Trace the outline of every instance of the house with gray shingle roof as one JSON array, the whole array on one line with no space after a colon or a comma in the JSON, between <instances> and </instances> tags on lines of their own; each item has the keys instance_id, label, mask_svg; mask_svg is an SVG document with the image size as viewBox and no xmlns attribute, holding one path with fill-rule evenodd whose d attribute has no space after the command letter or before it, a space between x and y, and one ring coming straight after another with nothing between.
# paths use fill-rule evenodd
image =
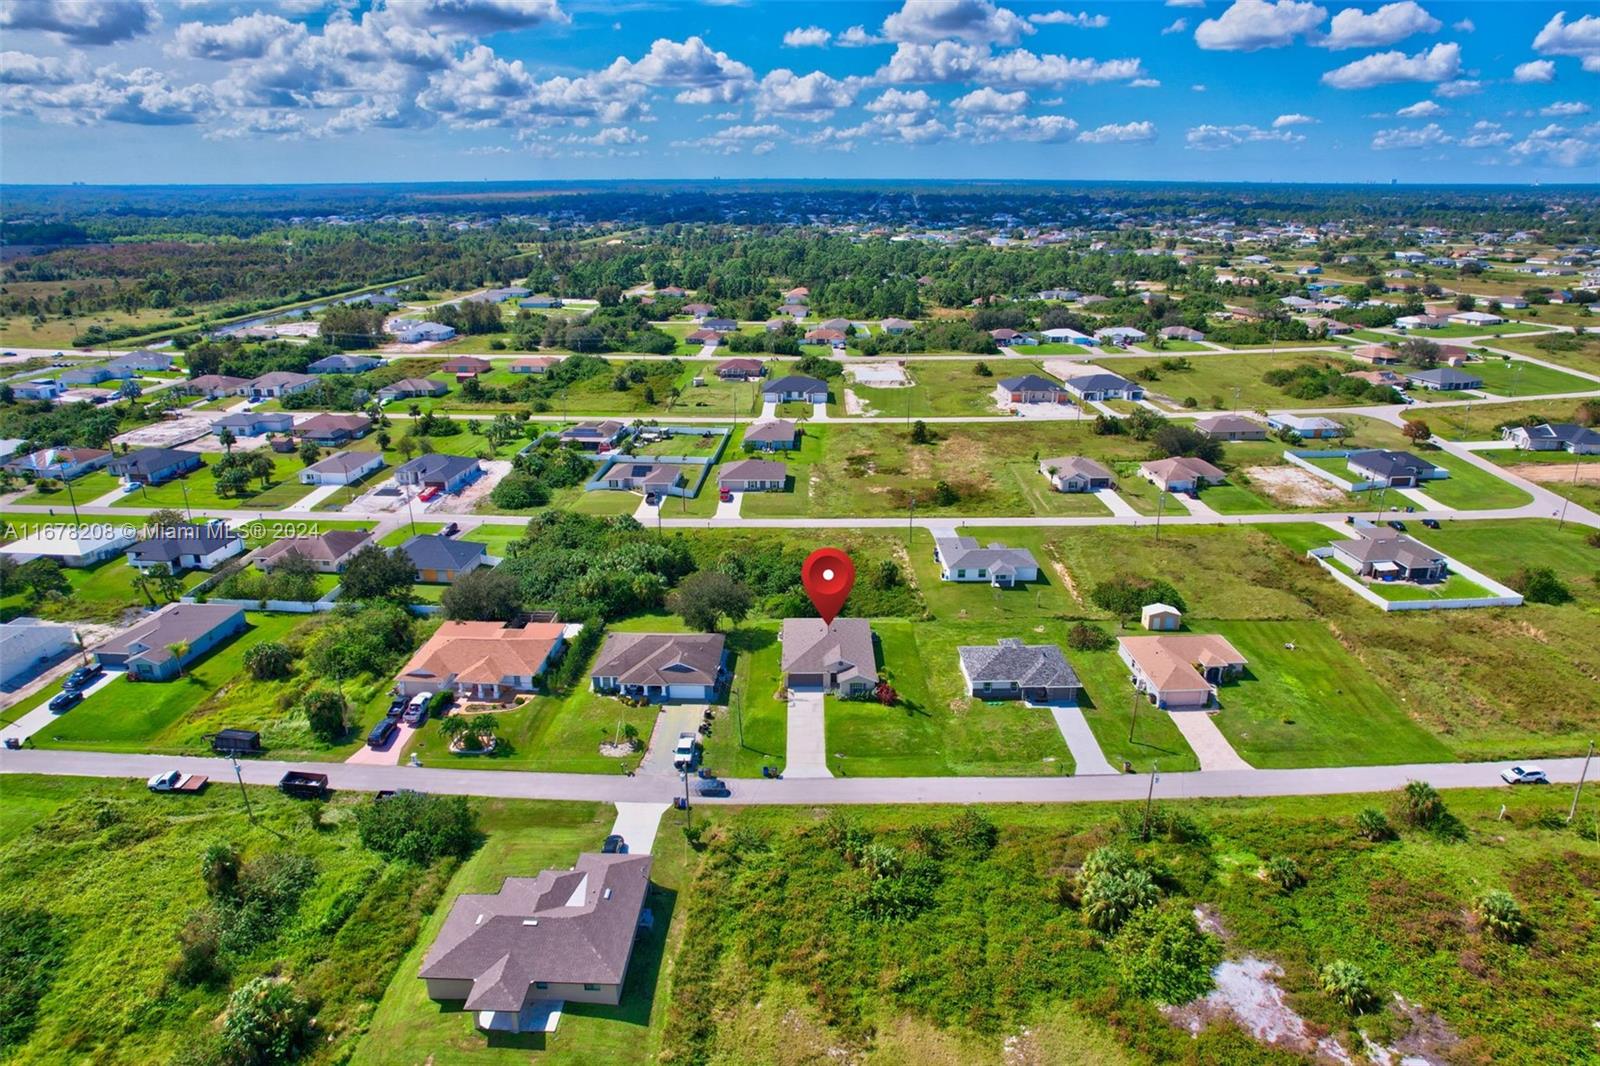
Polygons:
<instances>
[{"instance_id":1,"label":"house with gray shingle roof","mask_svg":"<svg viewBox=\"0 0 1600 1066\"><path fill-rule=\"evenodd\" d=\"M862 618L839 617L826 624L819 618L790 618L783 621L780 633L782 671L786 688L817 689L842 695L862 695L872 691L878 683L874 638L869 621Z\"/></svg>"},{"instance_id":2,"label":"house with gray shingle roof","mask_svg":"<svg viewBox=\"0 0 1600 1066\"><path fill-rule=\"evenodd\" d=\"M645 910L652 859L647 855L582 853L571 870L543 870L535 877L507 877L498 892L458 896L419 970L430 998L441 1003L459 1003L477 1013L480 1028L516 1031L543 1026L548 1015L563 1001L614 1005L620 1002L631 956Z\"/></svg>"},{"instance_id":3,"label":"house with gray shingle roof","mask_svg":"<svg viewBox=\"0 0 1600 1066\"><path fill-rule=\"evenodd\" d=\"M419 534L405 541L397 550L407 556L417 569L419 583L448 583L486 563L487 547L481 542L462 540L435 534Z\"/></svg>"},{"instance_id":4,"label":"house with gray shingle roof","mask_svg":"<svg viewBox=\"0 0 1600 1066\"><path fill-rule=\"evenodd\" d=\"M679 700L706 702L713 700L726 675L725 637L720 634L649 633L611 632L590 670L592 688L597 692L631 695L654 701Z\"/></svg>"},{"instance_id":5,"label":"house with gray shingle roof","mask_svg":"<svg viewBox=\"0 0 1600 1066\"><path fill-rule=\"evenodd\" d=\"M799 446L799 427L796 422L785 420L767 420L752 424L745 431L743 438L743 446L750 450L792 450Z\"/></svg>"},{"instance_id":6,"label":"house with gray shingle roof","mask_svg":"<svg viewBox=\"0 0 1600 1066\"><path fill-rule=\"evenodd\" d=\"M248 628L244 608L236 606L177 602L169 605L94 649L95 660L104 667L125 669L130 675L145 680L169 680L232 636ZM181 658L174 655L174 648L182 652Z\"/></svg>"},{"instance_id":7,"label":"house with gray shingle roof","mask_svg":"<svg viewBox=\"0 0 1600 1066\"><path fill-rule=\"evenodd\" d=\"M1101 489L1114 487L1114 475L1108 468L1093 460L1080 456L1062 456L1040 460L1039 468L1056 490L1064 493L1091 492Z\"/></svg>"},{"instance_id":8,"label":"house with gray shingle roof","mask_svg":"<svg viewBox=\"0 0 1600 1066\"><path fill-rule=\"evenodd\" d=\"M1002 638L993 646L958 646L959 663L970 695L982 699L1022 699L1032 703L1058 703L1074 701L1081 695L1082 687L1078 677L1060 649L1053 645L1028 645L1015 638Z\"/></svg>"},{"instance_id":9,"label":"house with gray shingle roof","mask_svg":"<svg viewBox=\"0 0 1600 1066\"><path fill-rule=\"evenodd\" d=\"M960 536L935 537L935 556L941 567L941 578L946 581L969 582L985 581L997 587L1007 587L1039 579L1037 562L1028 550L1008 547L996 542L984 547L975 538Z\"/></svg>"}]
</instances>

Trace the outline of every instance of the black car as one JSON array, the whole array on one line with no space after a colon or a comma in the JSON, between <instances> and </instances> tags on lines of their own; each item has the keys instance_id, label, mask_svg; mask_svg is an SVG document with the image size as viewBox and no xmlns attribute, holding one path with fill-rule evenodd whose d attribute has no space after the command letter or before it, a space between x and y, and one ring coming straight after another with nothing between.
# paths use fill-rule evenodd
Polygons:
<instances>
[{"instance_id":1,"label":"black car","mask_svg":"<svg viewBox=\"0 0 1600 1066\"><path fill-rule=\"evenodd\" d=\"M731 790L725 782L716 778L710 778L697 781L695 788L696 794L703 797L718 797L723 798L731 796Z\"/></svg>"},{"instance_id":2,"label":"black car","mask_svg":"<svg viewBox=\"0 0 1600 1066\"><path fill-rule=\"evenodd\" d=\"M1391 520L1386 523L1389 528L1390 528L1400 532L1405 532L1407 527L1403 521L1397 520Z\"/></svg>"},{"instance_id":3,"label":"black car","mask_svg":"<svg viewBox=\"0 0 1600 1066\"><path fill-rule=\"evenodd\" d=\"M49 701L48 708L55 713L61 713L67 711L83 699L82 692L75 690L64 690Z\"/></svg>"},{"instance_id":4,"label":"black car","mask_svg":"<svg viewBox=\"0 0 1600 1066\"><path fill-rule=\"evenodd\" d=\"M1430 529L1434 529L1436 530L1441 528L1438 520L1430 518L1425 518L1421 520L1424 527Z\"/></svg>"},{"instance_id":5,"label":"black car","mask_svg":"<svg viewBox=\"0 0 1600 1066\"><path fill-rule=\"evenodd\" d=\"M443 528L440 535L447 538L456 536L461 531L458 523L452 521Z\"/></svg>"},{"instance_id":6,"label":"black car","mask_svg":"<svg viewBox=\"0 0 1600 1066\"><path fill-rule=\"evenodd\" d=\"M601 853L606 854L616 854L626 852L626 843L623 837L617 834L611 834L606 837L601 848Z\"/></svg>"},{"instance_id":7,"label":"black car","mask_svg":"<svg viewBox=\"0 0 1600 1066\"><path fill-rule=\"evenodd\" d=\"M403 695L399 695L394 697L386 711L386 716L391 719L397 719L405 713L409 703L409 698Z\"/></svg>"},{"instance_id":8,"label":"black car","mask_svg":"<svg viewBox=\"0 0 1600 1066\"><path fill-rule=\"evenodd\" d=\"M103 668L98 665L90 665L77 668L63 682L63 691L77 691L85 688L104 673Z\"/></svg>"},{"instance_id":9,"label":"black car","mask_svg":"<svg viewBox=\"0 0 1600 1066\"><path fill-rule=\"evenodd\" d=\"M398 723L396 719L391 717L385 717L377 722L369 734L366 744L371 748L378 749L384 747L398 729Z\"/></svg>"}]
</instances>

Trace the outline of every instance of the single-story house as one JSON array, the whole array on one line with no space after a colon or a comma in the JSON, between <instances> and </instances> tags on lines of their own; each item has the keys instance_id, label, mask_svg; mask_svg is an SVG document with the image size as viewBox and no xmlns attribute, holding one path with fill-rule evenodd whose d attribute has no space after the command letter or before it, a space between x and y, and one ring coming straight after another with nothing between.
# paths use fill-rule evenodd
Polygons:
<instances>
[{"instance_id":1,"label":"single-story house","mask_svg":"<svg viewBox=\"0 0 1600 1066\"><path fill-rule=\"evenodd\" d=\"M767 420L751 424L745 431L743 438L743 447L749 450L793 450L799 446L800 428L796 422L785 420Z\"/></svg>"},{"instance_id":2,"label":"single-story house","mask_svg":"<svg viewBox=\"0 0 1600 1066\"><path fill-rule=\"evenodd\" d=\"M1381 344L1365 344L1350 351L1351 358L1358 362L1379 366L1400 365L1403 360L1397 350Z\"/></svg>"},{"instance_id":3,"label":"single-story house","mask_svg":"<svg viewBox=\"0 0 1600 1066\"><path fill-rule=\"evenodd\" d=\"M681 287L674 285L669 285L655 290L655 295L659 297L668 298L676 298L680 299L687 296L687 291Z\"/></svg>"},{"instance_id":4,"label":"single-story house","mask_svg":"<svg viewBox=\"0 0 1600 1066\"><path fill-rule=\"evenodd\" d=\"M658 492L680 485L684 480L683 469L677 465L637 461L615 463L601 476L601 484L607 489L623 491Z\"/></svg>"},{"instance_id":5,"label":"single-story house","mask_svg":"<svg viewBox=\"0 0 1600 1066\"><path fill-rule=\"evenodd\" d=\"M386 464L381 452L351 450L338 452L302 469L299 473L300 483L310 485L345 485L353 483L380 469Z\"/></svg>"},{"instance_id":6,"label":"single-story house","mask_svg":"<svg viewBox=\"0 0 1600 1066\"><path fill-rule=\"evenodd\" d=\"M1086 347L1098 347L1100 342L1093 337L1071 328L1060 327L1043 330L1040 336L1048 343L1071 344Z\"/></svg>"},{"instance_id":7,"label":"single-story house","mask_svg":"<svg viewBox=\"0 0 1600 1066\"><path fill-rule=\"evenodd\" d=\"M1397 488L1415 488L1420 481L1449 476L1447 471L1407 452L1375 449L1353 452L1346 457L1347 468L1362 480Z\"/></svg>"},{"instance_id":8,"label":"single-story house","mask_svg":"<svg viewBox=\"0 0 1600 1066\"><path fill-rule=\"evenodd\" d=\"M1362 380L1374 385L1397 388L1405 385L1405 378L1396 372L1388 370L1346 372L1341 376Z\"/></svg>"},{"instance_id":9,"label":"single-story house","mask_svg":"<svg viewBox=\"0 0 1600 1066\"><path fill-rule=\"evenodd\" d=\"M130 678L159 681L170 680L224 642L249 628L243 607L218 604L177 602L168 605L134 626L98 646L92 653L102 667L125 669ZM174 654L174 647L182 649L182 656Z\"/></svg>"},{"instance_id":10,"label":"single-story house","mask_svg":"<svg viewBox=\"0 0 1600 1066\"><path fill-rule=\"evenodd\" d=\"M1095 330L1094 337L1101 342L1121 346L1142 342L1148 339L1148 335L1143 331L1134 327L1124 326L1114 326Z\"/></svg>"},{"instance_id":11,"label":"single-story house","mask_svg":"<svg viewBox=\"0 0 1600 1066\"><path fill-rule=\"evenodd\" d=\"M162 448L151 447L137 450L111 460L107 465L109 472L129 482L137 484L158 485L200 468L203 462L200 453Z\"/></svg>"},{"instance_id":12,"label":"single-story house","mask_svg":"<svg viewBox=\"0 0 1600 1066\"><path fill-rule=\"evenodd\" d=\"M293 426L293 417L287 412L274 412L259 410L226 414L213 420L211 430L212 435L220 436L225 428L236 437L250 437L275 432L288 432Z\"/></svg>"},{"instance_id":13,"label":"single-story house","mask_svg":"<svg viewBox=\"0 0 1600 1066\"><path fill-rule=\"evenodd\" d=\"M419 582L433 584L446 584L487 563L487 549L484 543L431 534L418 534L405 541L397 550L405 554L417 569Z\"/></svg>"},{"instance_id":14,"label":"single-story house","mask_svg":"<svg viewBox=\"0 0 1600 1066\"><path fill-rule=\"evenodd\" d=\"M733 319L718 317L708 317L701 320L701 329L712 331L720 334L725 333L735 332L739 324Z\"/></svg>"},{"instance_id":15,"label":"single-story house","mask_svg":"<svg viewBox=\"0 0 1600 1066\"><path fill-rule=\"evenodd\" d=\"M741 381L764 376L766 372L765 366L760 360L745 358L736 358L723 361L716 366L715 371L718 377L724 380L736 380Z\"/></svg>"},{"instance_id":16,"label":"single-story house","mask_svg":"<svg viewBox=\"0 0 1600 1066\"><path fill-rule=\"evenodd\" d=\"M604 451L615 447L628 431L628 426L623 422L615 420L581 422L560 432L557 439L561 444L575 446L584 450Z\"/></svg>"},{"instance_id":17,"label":"single-story house","mask_svg":"<svg viewBox=\"0 0 1600 1066\"><path fill-rule=\"evenodd\" d=\"M826 624L819 618L790 618L783 621L780 632L781 666L785 689L818 689L843 695L865 695L877 687L878 678L873 635L869 621L863 618L839 617Z\"/></svg>"},{"instance_id":18,"label":"single-story house","mask_svg":"<svg viewBox=\"0 0 1600 1066\"><path fill-rule=\"evenodd\" d=\"M307 366L307 371L312 374L351 374L363 372L383 365L383 360L375 356L363 355L334 354L312 362Z\"/></svg>"},{"instance_id":19,"label":"single-story house","mask_svg":"<svg viewBox=\"0 0 1600 1066\"><path fill-rule=\"evenodd\" d=\"M449 388L447 384L428 378L407 378L398 380L380 388L376 395L380 402L387 403L397 400L421 397L436 397L448 394Z\"/></svg>"},{"instance_id":20,"label":"single-story house","mask_svg":"<svg viewBox=\"0 0 1600 1066\"><path fill-rule=\"evenodd\" d=\"M530 622L519 628L495 621L445 621L398 673L394 691L406 696L450 690L463 700L505 701L520 693L534 693L537 679L561 655L568 627L560 622Z\"/></svg>"},{"instance_id":21,"label":"single-story house","mask_svg":"<svg viewBox=\"0 0 1600 1066\"><path fill-rule=\"evenodd\" d=\"M186 524L162 530L155 536L137 541L127 551L128 564L138 570L146 571L165 565L172 574L191 569L211 570L226 560L244 552L243 538L220 521L203 525Z\"/></svg>"},{"instance_id":22,"label":"single-story house","mask_svg":"<svg viewBox=\"0 0 1600 1066\"><path fill-rule=\"evenodd\" d=\"M451 340L457 335L454 327L431 321L392 320L385 326L400 343L417 343L443 341Z\"/></svg>"},{"instance_id":23,"label":"single-story house","mask_svg":"<svg viewBox=\"0 0 1600 1066\"><path fill-rule=\"evenodd\" d=\"M129 371L135 374L168 371L173 367L173 355L146 349L141 349L113 359L106 365L113 370L114 376L124 376L120 371Z\"/></svg>"},{"instance_id":24,"label":"single-story house","mask_svg":"<svg viewBox=\"0 0 1600 1066\"><path fill-rule=\"evenodd\" d=\"M1448 320L1441 316L1426 314L1398 316L1395 321L1395 327L1405 330L1416 329L1434 329L1441 328L1448 324Z\"/></svg>"},{"instance_id":25,"label":"single-story house","mask_svg":"<svg viewBox=\"0 0 1600 1066\"><path fill-rule=\"evenodd\" d=\"M763 388L763 402L781 402L798 401L816 404L827 403L829 388L827 382L804 375L789 375L769 382Z\"/></svg>"},{"instance_id":26,"label":"single-story house","mask_svg":"<svg viewBox=\"0 0 1600 1066\"><path fill-rule=\"evenodd\" d=\"M542 374L547 372L562 361L559 357L551 356L535 356L533 357L520 357L511 361L508 368L513 374Z\"/></svg>"},{"instance_id":27,"label":"single-story house","mask_svg":"<svg viewBox=\"0 0 1600 1066\"><path fill-rule=\"evenodd\" d=\"M774 333L784 330L789 325L792 319L783 317L767 319L764 325L765 332Z\"/></svg>"},{"instance_id":28,"label":"single-story house","mask_svg":"<svg viewBox=\"0 0 1600 1066\"><path fill-rule=\"evenodd\" d=\"M591 669L591 686L595 692L633 696L656 702L675 701L712 702L727 678L725 638L722 634L622 632L610 632Z\"/></svg>"},{"instance_id":29,"label":"single-story house","mask_svg":"<svg viewBox=\"0 0 1600 1066\"><path fill-rule=\"evenodd\" d=\"M65 390L60 380L46 378L12 383L13 396L20 400L52 400L60 396Z\"/></svg>"},{"instance_id":30,"label":"single-story house","mask_svg":"<svg viewBox=\"0 0 1600 1066\"><path fill-rule=\"evenodd\" d=\"M65 371L58 378L61 384L74 387L98 385L103 382L117 379L117 375L105 364L76 367ZM122 372L125 379L136 376L132 370Z\"/></svg>"},{"instance_id":31,"label":"single-story house","mask_svg":"<svg viewBox=\"0 0 1600 1066\"><path fill-rule=\"evenodd\" d=\"M804 337L805 343L812 344L824 344L836 349L841 349L847 346L848 338L841 330L825 328L816 328L807 331Z\"/></svg>"},{"instance_id":32,"label":"single-story house","mask_svg":"<svg viewBox=\"0 0 1600 1066\"><path fill-rule=\"evenodd\" d=\"M61 447L41 449L13 459L5 464L4 468L7 472L21 476L43 477L64 480L71 480L105 466L114 458L110 451L101 449Z\"/></svg>"},{"instance_id":33,"label":"single-story house","mask_svg":"<svg viewBox=\"0 0 1600 1066\"><path fill-rule=\"evenodd\" d=\"M881 326L883 332L893 335L900 335L915 329L915 323L896 317L882 319Z\"/></svg>"},{"instance_id":34,"label":"single-story house","mask_svg":"<svg viewBox=\"0 0 1600 1066\"><path fill-rule=\"evenodd\" d=\"M1041 291L1035 294L1037 299L1042 300L1072 301L1078 299L1080 293L1075 290L1055 288Z\"/></svg>"},{"instance_id":35,"label":"single-story house","mask_svg":"<svg viewBox=\"0 0 1600 1066\"><path fill-rule=\"evenodd\" d=\"M1145 396L1142 386L1118 375L1100 369L1088 373L1071 375L1064 380L1062 387L1070 394L1085 402L1101 401L1113 399L1136 401Z\"/></svg>"},{"instance_id":36,"label":"single-story house","mask_svg":"<svg viewBox=\"0 0 1600 1066\"><path fill-rule=\"evenodd\" d=\"M961 582L987 582L996 587L1009 587L1039 579L1037 562L1027 549L1009 548L998 543L982 546L975 538L963 536L935 537L935 558L941 564L941 580Z\"/></svg>"},{"instance_id":37,"label":"single-story house","mask_svg":"<svg viewBox=\"0 0 1600 1066\"><path fill-rule=\"evenodd\" d=\"M1361 576L1382 581L1409 581L1423 583L1442 581L1448 575L1448 561L1443 555L1410 537L1384 526L1361 526L1356 529L1357 537L1339 539L1330 544L1334 558Z\"/></svg>"},{"instance_id":38,"label":"single-story house","mask_svg":"<svg viewBox=\"0 0 1600 1066\"><path fill-rule=\"evenodd\" d=\"M557 296L545 294L539 294L526 297L518 301L520 307L532 309L555 309L563 306L563 301Z\"/></svg>"},{"instance_id":39,"label":"single-story house","mask_svg":"<svg viewBox=\"0 0 1600 1066\"><path fill-rule=\"evenodd\" d=\"M1224 637L1208 634L1182 634L1175 635L1122 637L1118 640L1119 656L1129 669L1136 689L1145 694L1153 704L1166 709L1195 709L1207 707L1212 701L1215 687L1241 674L1248 662Z\"/></svg>"},{"instance_id":40,"label":"single-story house","mask_svg":"<svg viewBox=\"0 0 1600 1066\"><path fill-rule=\"evenodd\" d=\"M1160 336L1166 339L1194 342L1204 341L1205 337L1204 333L1189 327L1178 325L1162 327L1158 332Z\"/></svg>"},{"instance_id":41,"label":"single-story house","mask_svg":"<svg viewBox=\"0 0 1600 1066\"><path fill-rule=\"evenodd\" d=\"M686 335L685 341L690 344L719 346L725 343L725 338L723 334L711 329L702 328L697 329Z\"/></svg>"},{"instance_id":42,"label":"single-story house","mask_svg":"<svg viewBox=\"0 0 1600 1066\"><path fill-rule=\"evenodd\" d=\"M1267 436L1266 428L1254 420L1231 414L1208 417L1196 421L1194 428L1200 433L1211 439L1230 441L1265 440Z\"/></svg>"},{"instance_id":43,"label":"single-story house","mask_svg":"<svg viewBox=\"0 0 1600 1066\"><path fill-rule=\"evenodd\" d=\"M74 631L70 626L43 621L34 617L22 616L0 625L0 687L9 687L36 674L78 647Z\"/></svg>"},{"instance_id":44,"label":"single-story house","mask_svg":"<svg viewBox=\"0 0 1600 1066\"><path fill-rule=\"evenodd\" d=\"M1322 416L1304 416L1288 414L1269 415L1267 422L1272 429L1291 431L1304 439L1322 439L1339 437L1345 432L1345 428L1341 423Z\"/></svg>"},{"instance_id":45,"label":"single-story house","mask_svg":"<svg viewBox=\"0 0 1600 1066\"><path fill-rule=\"evenodd\" d=\"M1082 692L1081 682L1059 647L1052 645L1029 645L1017 638L1002 638L993 646L958 646L959 664L970 695L979 699L1020 699L1033 703L1063 703L1077 700Z\"/></svg>"},{"instance_id":46,"label":"single-story house","mask_svg":"<svg viewBox=\"0 0 1600 1066\"><path fill-rule=\"evenodd\" d=\"M997 345L1004 347L1038 345L1038 340L1030 335L1008 328L1001 328L988 331Z\"/></svg>"},{"instance_id":47,"label":"single-story house","mask_svg":"<svg viewBox=\"0 0 1600 1066\"><path fill-rule=\"evenodd\" d=\"M1455 312L1448 317L1448 321L1453 324L1475 326L1486 326L1500 324L1506 321L1502 316L1485 312L1473 311Z\"/></svg>"},{"instance_id":48,"label":"single-story house","mask_svg":"<svg viewBox=\"0 0 1600 1066\"><path fill-rule=\"evenodd\" d=\"M714 314L715 310L714 306L701 302L687 303L681 309L682 313L691 316L698 322Z\"/></svg>"},{"instance_id":49,"label":"single-story house","mask_svg":"<svg viewBox=\"0 0 1600 1066\"><path fill-rule=\"evenodd\" d=\"M261 549L254 558L254 565L263 571L270 571L292 554L302 556L316 571L324 573L341 573L349 561L358 551L374 542L372 532L360 530L330 530L321 533L282 538Z\"/></svg>"},{"instance_id":50,"label":"single-story house","mask_svg":"<svg viewBox=\"0 0 1600 1066\"><path fill-rule=\"evenodd\" d=\"M1573 423L1509 427L1502 431L1503 438L1512 442L1518 449L1538 451L1565 450L1574 454L1600 454L1600 432Z\"/></svg>"},{"instance_id":51,"label":"single-story house","mask_svg":"<svg viewBox=\"0 0 1600 1066\"><path fill-rule=\"evenodd\" d=\"M1355 332L1356 326L1331 318L1313 316L1305 319L1305 323L1308 328L1315 331L1320 329L1325 336L1335 336Z\"/></svg>"},{"instance_id":52,"label":"single-story house","mask_svg":"<svg viewBox=\"0 0 1600 1066\"><path fill-rule=\"evenodd\" d=\"M789 483L786 464L780 461L757 459L743 459L723 465L718 474L718 489L737 491L784 491Z\"/></svg>"},{"instance_id":53,"label":"single-story house","mask_svg":"<svg viewBox=\"0 0 1600 1066\"><path fill-rule=\"evenodd\" d=\"M316 376L283 371L273 371L249 381L244 391L250 400L257 401L274 398L279 398L304 392L317 384Z\"/></svg>"},{"instance_id":54,"label":"single-story house","mask_svg":"<svg viewBox=\"0 0 1600 1066\"><path fill-rule=\"evenodd\" d=\"M1159 488L1169 492L1195 493L1204 485L1222 483L1226 478L1226 473L1212 464L1198 458L1181 456L1141 463L1139 470L1140 474Z\"/></svg>"},{"instance_id":55,"label":"single-story house","mask_svg":"<svg viewBox=\"0 0 1600 1066\"><path fill-rule=\"evenodd\" d=\"M847 331L852 324L847 318L833 318L825 320L820 324L823 329L835 330L842 333Z\"/></svg>"},{"instance_id":56,"label":"single-story house","mask_svg":"<svg viewBox=\"0 0 1600 1066\"><path fill-rule=\"evenodd\" d=\"M1409 383L1416 387L1431 390L1459 390L1478 389L1482 387L1482 378L1452 367L1438 367L1431 369L1408 372L1406 376Z\"/></svg>"},{"instance_id":57,"label":"single-story house","mask_svg":"<svg viewBox=\"0 0 1600 1066\"><path fill-rule=\"evenodd\" d=\"M532 291L526 287L516 286L509 286L488 289L465 297L463 302L488 303L503 303L514 298L529 297Z\"/></svg>"},{"instance_id":58,"label":"single-story house","mask_svg":"<svg viewBox=\"0 0 1600 1066\"><path fill-rule=\"evenodd\" d=\"M250 384L250 380L226 375L210 374L197 377L174 387L175 389L202 396L208 399L216 399L221 397L243 394Z\"/></svg>"},{"instance_id":59,"label":"single-story house","mask_svg":"<svg viewBox=\"0 0 1600 1066\"><path fill-rule=\"evenodd\" d=\"M414 486L423 490L434 489L446 493L457 493L481 474L481 468L476 458L437 453L418 456L395 469L395 481L402 486Z\"/></svg>"},{"instance_id":60,"label":"single-story house","mask_svg":"<svg viewBox=\"0 0 1600 1066\"><path fill-rule=\"evenodd\" d=\"M1141 610L1141 624L1147 631L1178 631L1181 627L1182 613L1177 607L1158 602L1144 605Z\"/></svg>"},{"instance_id":61,"label":"single-story house","mask_svg":"<svg viewBox=\"0 0 1600 1066\"><path fill-rule=\"evenodd\" d=\"M1022 403L1069 403L1069 394L1060 383L1037 374L1026 374L999 380L992 393L999 405Z\"/></svg>"},{"instance_id":62,"label":"single-story house","mask_svg":"<svg viewBox=\"0 0 1600 1066\"><path fill-rule=\"evenodd\" d=\"M315 415L294 427L294 433L302 439L329 446L339 445L366 435L371 426L371 418L362 414L343 414L323 413Z\"/></svg>"},{"instance_id":63,"label":"single-story house","mask_svg":"<svg viewBox=\"0 0 1600 1066\"><path fill-rule=\"evenodd\" d=\"M1062 456L1040 460L1040 470L1047 478L1056 491L1068 493L1089 492L1114 487L1114 476L1110 470L1099 463L1081 456Z\"/></svg>"},{"instance_id":64,"label":"single-story house","mask_svg":"<svg viewBox=\"0 0 1600 1066\"><path fill-rule=\"evenodd\" d=\"M92 567L120 555L136 538L130 525L103 521L90 524L46 527L29 535L0 546L0 555L6 555L19 565L42 557L63 566L77 568Z\"/></svg>"},{"instance_id":65,"label":"single-story house","mask_svg":"<svg viewBox=\"0 0 1600 1066\"><path fill-rule=\"evenodd\" d=\"M644 916L652 860L650 855L582 853L571 870L546 869L534 877L507 877L497 893L462 894L455 900L419 971L430 999L476 1012L479 1027L493 1031L520 1031L525 1010L544 1001L617 1005L621 1000L631 956ZM535 1011L542 1027L546 1014Z\"/></svg>"},{"instance_id":66,"label":"single-story house","mask_svg":"<svg viewBox=\"0 0 1600 1066\"><path fill-rule=\"evenodd\" d=\"M484 373L492 369L492 363L486 359L470 356L457 356L446 361L440 368L441 373L453 374L458 377L469 377Z\"/></svg>"}]
</instances>

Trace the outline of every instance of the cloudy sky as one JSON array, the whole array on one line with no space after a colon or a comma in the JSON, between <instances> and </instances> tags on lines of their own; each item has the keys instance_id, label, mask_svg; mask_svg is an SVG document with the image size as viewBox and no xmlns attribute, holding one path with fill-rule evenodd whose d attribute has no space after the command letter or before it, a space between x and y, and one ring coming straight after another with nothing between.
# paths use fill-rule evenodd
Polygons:
<instances>
[{"instance_id":1,"label":"cloudy sky","mask_svg":"<svg viewBox=\"0 0 1600 1066\"><path fill-rule=\"evenodd\" d=\"M920 177L1568 182L1600 180L1600 15L1593 6L1538 2L1327 4L1303 0L1151 0L1147 3L1001 4L985 0L907 0L903 4L550 0L0 0L0 180L8 182L200 182L689 177Z\"/></svg>"}]
</instances>

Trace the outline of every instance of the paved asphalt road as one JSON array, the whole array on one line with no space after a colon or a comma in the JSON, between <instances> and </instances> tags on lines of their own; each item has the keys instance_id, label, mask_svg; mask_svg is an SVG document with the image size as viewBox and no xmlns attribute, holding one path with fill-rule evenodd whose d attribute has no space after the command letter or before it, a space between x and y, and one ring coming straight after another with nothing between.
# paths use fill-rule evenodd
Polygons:
<instances>
[{"instance_id":1,"label":"paved asphalt road","mask_svg":"<svg viewBox=\"0 0 1600 1066\"><path fill-rule=\"evenodd\" d=\"M850 804L1057 803L1142 800L1151 784L1147 775L986 778L979 777L853 778L729 781L734 795L728 800L696 799L697 803L777 805L794 804ZM612 776L374 766L337 763L295 763L249 760L239 764L246 784L274 785L289 768L325 773L334 789L362 791L409 787L435 793L509 798L611 802L669 802L682 791L679 779ZM1499 773L1509 762L1489 763L1445 763L1358 767L1180 772L1161 774L1154 790L1158 799L1309 795L1390 791L1418 778L1441 788L1502 786ZM146 778L169 769L210 775L214 787L231 787L235 775L228 759L57 751L0 751L0 774ZM1577 782L1583 758L1539 760L1554 782Z\"/></svg>"}]
</instances>

